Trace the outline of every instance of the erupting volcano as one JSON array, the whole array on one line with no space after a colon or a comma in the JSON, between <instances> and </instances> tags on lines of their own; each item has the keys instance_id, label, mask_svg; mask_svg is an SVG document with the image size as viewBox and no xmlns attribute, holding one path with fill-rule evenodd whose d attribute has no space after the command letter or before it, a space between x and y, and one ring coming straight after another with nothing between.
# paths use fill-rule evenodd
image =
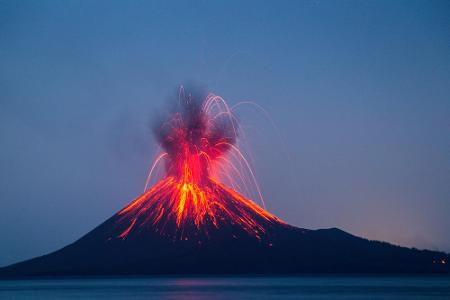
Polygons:
<instances>
[{"instance_id":1,"label":"erupting volcano","mask_svg":"<svg viewBox=\"0 0 450 300\"><path fill-rule=\"evenodd\" d=\"M221 97L211 94L193 93L180 89L173 107L153 127L161 150L150 168L143 194L109 219L75 242L53 253L8 266L0 269L0 277L91 275L197 274L238 274L351 273L449 273L449 255L441 252L405 248L378 241L371 241L354 236L336 228L315 230L301 229L287 224L265 210L264 201L246 152L240 144L243 135L233 111ZM259 205L250 199L258 200Z\"/></svg>"},{"instance_id":2,"label":"erupting volcano","mask_svg":"<svg viewBox=\"0 0 450 300\"><path fill-rule=\"evenodd\" d=\"M282 224L280 220L234 190L234 188L257 189L257 195L261 195L249 163L242 152L235 144L238 138L238 124L232 110L221 97L211 94L203 97L196 94L188 94L181 88L174 108L155 126L154 131L163 150L152 165L146 184L146 188L156 167L164 160L166 172L165 177L119 213L119 227L126 227L118 237L125 238L131 235L150 230L177 239L195 239L200 243L210 235L212 230L218 230L222 227L236 227L261 240L265 235L267 226L277 223ZM232 187L227 186L221 182L223 177Z\"/></svg>"}]
</instances>

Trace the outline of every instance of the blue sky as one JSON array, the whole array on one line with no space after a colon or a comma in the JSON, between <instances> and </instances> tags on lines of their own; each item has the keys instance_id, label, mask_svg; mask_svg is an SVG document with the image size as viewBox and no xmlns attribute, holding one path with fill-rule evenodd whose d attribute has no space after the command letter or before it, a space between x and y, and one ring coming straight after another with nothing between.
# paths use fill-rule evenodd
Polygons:
<instances>
[{"instance_id":1,"label":"blue sky","mask_svg":"<svg viewBox=\"0 0 450 300\"><path fill-rule=\"evenodd\" d=\"M247 100L255 101L268 111L277 128L273 129L264 116L247 107L238 112L243 125L247 130L255 159L254 167L270 211L290 223L305 228L339 227L353 234L403 245L450 251L450 72L450 4L446 1L211 1L37 1L0 1L0 236L0 265L43 254L68 244L95 227L141 193L155 149L150 127L154 114L178 85L188 80L206 85L209 90L224 97L231 104Z\"/></svg>"}]
</instances>

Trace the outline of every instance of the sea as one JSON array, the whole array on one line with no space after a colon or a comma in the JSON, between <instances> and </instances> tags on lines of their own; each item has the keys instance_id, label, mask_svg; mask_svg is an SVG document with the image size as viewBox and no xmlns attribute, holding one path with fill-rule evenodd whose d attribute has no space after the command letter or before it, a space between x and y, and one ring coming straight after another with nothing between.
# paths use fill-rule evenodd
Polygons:
<instances>
[{"instance_id":1,"label":"sea","mask_svg":"<svg viewBox=\"0 0 450 300\"><path fill-rule=\"evenodd\" d=\"M224 299L282 299L377 299L450 299L450 277L384 276L303 276L299 277L196 277L100 278L45 279L31 280L6 280L0 281L0 299L16 300L81 299L141 299L194 300L211 299L215 300Z\"/></svg>"}]
</instances>

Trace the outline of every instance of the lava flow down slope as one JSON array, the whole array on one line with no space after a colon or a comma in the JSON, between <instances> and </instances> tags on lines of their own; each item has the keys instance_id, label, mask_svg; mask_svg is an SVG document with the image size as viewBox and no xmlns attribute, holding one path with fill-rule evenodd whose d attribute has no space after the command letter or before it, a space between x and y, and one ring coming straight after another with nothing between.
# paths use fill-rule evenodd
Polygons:
<instances>
[{"instance_id":1,"label":"lava flow down slope","mask_svg":"<svg viewBox=\"0 0 450 300\"><path fill-rule=\"evenodd\" d=\"M241 130L231 107L220 97L212 94L188 93L180 89L174 105L154 127L154 132L162 150L156 158L150 169L143 194L102 224L75 242L53 253L8 266L0 269L0 277L47 276L115 275L180 274L286 274L309 273L449 273L449 255L441 252L411 249L357 237L335 228L318 230L301 229L288 224L266 211L263 198L250 164L239 144ZM151 186L158 172L164 174ZM260 205L248 198L260 200Z\"/></svg>"}]
</instances>

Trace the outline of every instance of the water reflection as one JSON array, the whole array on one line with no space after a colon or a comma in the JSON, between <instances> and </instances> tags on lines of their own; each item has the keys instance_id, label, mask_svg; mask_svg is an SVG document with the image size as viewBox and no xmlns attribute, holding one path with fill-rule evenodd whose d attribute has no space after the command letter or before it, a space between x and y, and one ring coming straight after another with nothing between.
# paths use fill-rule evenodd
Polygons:
<instances>
[{"instance_id":1,"label":"water reflection","mask_svg":"<svg viewBox=\"0 0 450 300\"><path fill-rule=\"evenodd\" d=\"M194 277L134 278L106 278L43 280L0 281L0 299L9 299L13 300L32 299L38 300L49 299L106 299L110 300L121 299L133 299L191 300L254 299L348 299L450 299L450 277L444 277L342 277L337 276L331 277Z\"/></svg>"}]
</instances>

